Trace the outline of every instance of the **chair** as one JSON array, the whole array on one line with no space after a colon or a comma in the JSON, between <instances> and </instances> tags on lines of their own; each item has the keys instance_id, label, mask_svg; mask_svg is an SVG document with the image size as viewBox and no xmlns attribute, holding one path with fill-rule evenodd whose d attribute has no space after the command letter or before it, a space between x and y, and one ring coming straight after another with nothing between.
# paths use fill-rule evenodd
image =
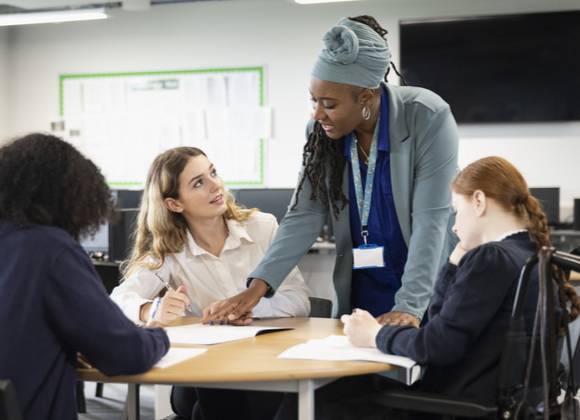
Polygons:
<instances>
[{"instance_id":1,"label":"chair","mask_svg":"<svg viewBox=\"0 0 580 420\"><path fill-rule=\"evenodd\" d=\"M332 302L327 299L315 297L309 297L310 304L311 308L310 313L310 317L326 318L330 318L332 314Z\"/></svg>"},{"instance_id":2,"label":"chair","mask_svg":"<svg viewBox=\"0 0 580 420\"><path fill-rule=\"evenodd\" d=\"M531 341L525 332L522 315L524 298L527 291L529 273L539 260L540 282L547 285L547 296L557 296L551 285L556 284L556 290L561 284L546 280L551 278L553 264L565 269L579 270L580 266L580 257L546 248L532 258L522 267L509 331L506 337L506 345L502 353L499 384L499 397L496 405L486 405L463 399L432 393L425 393L409 390L399 390L385 391L372 398L372 402L382 406L411 412L442 416L446 419L455 417L470 418L536 419L540 417L534 406L524 404L523 412L516 417L514 411L523 388L523 375L516 374L508 369L525 359ZM557 351L547 352L545 363L547 370L545 382L548 386L550 414L559 409L559 405L556 399L566 385L560 382L558 376L558 367L561 353ZM541 376L536 374L542 367L534 356L530 387L542 387ZM579 365L574 375L574 365L568 374L574 377L571 382L573 389L567 388L575 395L579 389L573 381L579 382L577 376L580 371ZM554 345L555 334L549 334L546 340L547 345ZM580 364L580 355L577 349L572 365ZM521 353L522 336L526 338L526 353ZM555 325L557 316L552 311L552 318ZM540 351L536 348L536 353L538 360ZM567 320L567 312L562 316ZM546 305L550 306L550 299ZM544 276L542 281L542 269ZM535 382L539 378L540 383Z\"/></svg>"},{"instance_id":3,"label":"chair","mask_svg":"<svg viewBox=\"0 0 580 420\"><path fill-rule=\"evenodd\" d=\"M15 389L10 380L0 380L0 420L22 420L20 410L16 396Z\"/></svg>"}]
</instances>

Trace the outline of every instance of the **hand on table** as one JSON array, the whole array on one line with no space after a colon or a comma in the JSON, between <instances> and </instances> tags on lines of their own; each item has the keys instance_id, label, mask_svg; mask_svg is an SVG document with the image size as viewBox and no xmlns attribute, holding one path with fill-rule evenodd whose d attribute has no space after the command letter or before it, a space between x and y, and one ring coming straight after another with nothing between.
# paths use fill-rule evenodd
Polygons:
<instances>
[{"instance_id":1,"label":"hand on table","mask_svg":"<svg viewBox=\"0 0 580 420\"><path fill-rule=\"evenodd\" d=\"M413 315L405 312L396 311L392 311L381 315L376 318L377 322L383 325L406 326L412 326L418 328L420 324L420 320Z\"/></svg>"},{"instance_id":2,"label":"hand on table","mask_svg":"<svg viewBox=\"0 0 580 420\"><path fill-rule=\"evenodd\" d=\"M252 312L247 312L238 317L236 313L237 318L232 320L228 319L228 310L231 306L230 298L212 303L207 307L203 309L201 322L205 324L216 325L214 324L222 325L226 324L242 326L245 325L249 325L253 322ZM226 315L219 315L223 313Z\"/></svg>"},{"instance_id":3,"label":"hand on table","mask_svg":"<svg viewBox=\"0 0 580 420\"><path fill-rule=\"evenodd\" d=\"M342 323L344 324L343 331L353 345L361 347L376 347L376 337L379 331L383 327L377 321L369 312L359 309L354 309L351 315L343 315L341 318Z\"/></svg>"},{"instance_id":4,"label":"hand on table","mask_svg":"<svg viewBox=\"0 0 580 420\"><path fill-rule=\"evenodd\" d=\"M248 288L244 291L230 298L215 302L210 305L203 310L202 323L227 323L235 325L249 325L252 321L252 310L259 302L262 297L266 294L268 287L264 281L259 279L254 279Z\"/></svg>"}]
</instances>

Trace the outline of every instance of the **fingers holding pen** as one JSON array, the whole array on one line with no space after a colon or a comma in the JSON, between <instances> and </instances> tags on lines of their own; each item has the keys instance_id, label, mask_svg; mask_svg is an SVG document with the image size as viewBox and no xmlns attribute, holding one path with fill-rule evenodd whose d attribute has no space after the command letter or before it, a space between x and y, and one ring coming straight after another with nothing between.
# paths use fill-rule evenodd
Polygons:
<instances>
[{"instance_id":1,"label":"fingers holding pen","mask_svg":"<svg viewBox=\"0 0 580 420\"><path fill-rule=\"evenodd\" d=\"M185 288L182 284L177 290L168 289L165 295L160 299L158 308L154 310L152 318L164 325L168 324L180 317L184 316L186 309L190 305L190 301L185 292Z\"/></svg>"}]
</instances>

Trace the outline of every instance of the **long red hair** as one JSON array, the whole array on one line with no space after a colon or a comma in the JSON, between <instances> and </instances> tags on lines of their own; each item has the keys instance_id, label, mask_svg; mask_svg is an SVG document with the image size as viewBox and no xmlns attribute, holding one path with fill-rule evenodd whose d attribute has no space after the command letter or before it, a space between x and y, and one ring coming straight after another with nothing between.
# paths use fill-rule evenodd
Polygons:
<instances>
[{"instance_id":1,"label":"long red hair","mask_svg":"<svg viewBox=\"0 0 580 420\"><path fill-rule=\"evenodd\" d=\"M492 156L477 160L466 167L456 176L452 184L452 189L455 193L471 197L475 191L480 190L488 197L493 199L506 210L512 213L525 222L531 238L535 243L538 250L545 246L551 246L547 217L543 211L538 200L531 195L527 184L524 178L514 165L505 159L497 156ZM570 313L572 320L580 314L580 299L577 295L574 288L568 283L564 283L564 290L572 305ZM561 271L556 275L562 276Z\"/></svg>"}]
</instances>

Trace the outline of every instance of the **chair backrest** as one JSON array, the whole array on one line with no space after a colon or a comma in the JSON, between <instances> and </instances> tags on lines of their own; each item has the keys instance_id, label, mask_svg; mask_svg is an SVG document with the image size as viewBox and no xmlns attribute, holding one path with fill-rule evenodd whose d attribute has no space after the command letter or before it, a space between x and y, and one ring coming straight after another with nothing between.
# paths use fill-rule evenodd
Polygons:
<instances>
[{"instance_id":1,"label":"chair backrest","mask_svg":"<svg viewBox=\"0 0 580 420\"><path fill-rule=\"evenodd\" d=\"M330 318L332 314L332 302L327 299L315 297L309 297L311 308L310 313L310 317Z\"/></svg>"},{"instance_id":2,"label":"chair backrest","mask_svg":"<svg viewBox=\"0 0 580 420\"><path fill-rule=\"evenodd\" d=\"M551 281L541 279L540 273L542 269L538 256L534 255L528 259L521 271L509 328L506 337L503 351L501 356L499 382L499 403L503 410L514 409L514 401L524 401L533 406L539 403L543 397L542 390L543 377L541 352L540 351L541 341L545 346L549 340L545 337L540 336L532 337L524 316L524 308L531 298L535 306L539 304L538 297L541 280L552 285ZM528 370L531 374L530 381L528 387L523 386ZM535 349L533 359L529 358L532 345ZM532 287L532 291L527 290Z\"/></svg>"},{"instance_id":3,"label":"chair backrest","mask_svg":"<svg viewBox=\"0 0 580 420\"><path fill-rule=\"evenodd\" d=\"M565 337L561 337L560 332L568 317L568 311L558 297L565 294L560 288L565 284L555 275L554 266L564 268L580 264L580 260L576 261L572 255L559 252L552 248L543 247L538 254L527 261L521 272L509 331L506 337L504 351L502 355L500 374L500 406L506 409L515 407L514 403L525 399L532 407L541 402L546 402L543 392L545 380L547 383L547 403L554 407L558 405L557 400L563 385L560 379L560 361L566 347ZM537 303L542 310L542 315L532 322L538 326L536 337L532 337L523 316L523 310L532 272L536 267L538 291L534 291L533 295L540 294L546 297L545 304L536 297ZM528 371L530 376L529 387L524 387L524 381ZM580 356L577 352L571 352L575 357L572 363L576 365ZM530 360L532 345L534 357ZM545 358L541 353L545 352Z\"/></svg>"},{"instance_id":4,"label":"chair backrest","mask_svg":"<svg viewBox=\"0 0 580 420\"><path fill-rule=\"evenodd\" d=\"M576 387L580 382L580 320L577 320L569 324L569 328L571 343L571 352L572 356L571 359L573 370L570 369L570 357L568 353L567 347L564 342L560 363L564 368L567 376L573 371Z\"/></svg>"},{"instance_id":5,"label":"chair backrest","mask_svg":"<svg viewBox=\"0 0 580 420\"><path fill-rule=\"evenodd\" d=\"M110 294L114 288L120 285L121 275L118 263L107 262L103 262L95 261L94 266L101 279L102 282L108 294Z\"/></svg>"},{"instance_id":6,"label":"chair backrest","mask_svg":"<svg viewBox=\"0 0 580 420\"><path fill-rule=\"evenodd\" d=\"M15 391L11 381L9 380L0 380L0 420L22 420L22 418L18 404Z\"/></svg>"}]
</instances>

